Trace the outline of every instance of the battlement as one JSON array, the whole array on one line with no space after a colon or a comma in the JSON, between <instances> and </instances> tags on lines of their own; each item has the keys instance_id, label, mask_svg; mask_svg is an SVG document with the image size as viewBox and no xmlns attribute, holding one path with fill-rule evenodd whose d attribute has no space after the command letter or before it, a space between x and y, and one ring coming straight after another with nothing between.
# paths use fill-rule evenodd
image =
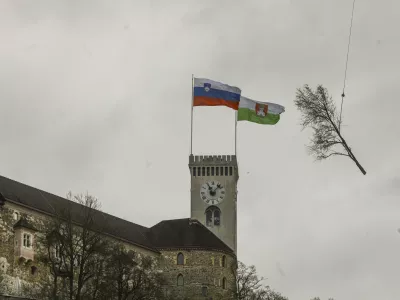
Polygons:
<instances>
[{"instance_id":1,"label":"battlement","mask_svg":"<svg viewBox=\"0 0 400 300\"><path fill-rule=\"evenodd\" d=\"M190 155L189 158L189 166L202 166L206 165L213 166L217 165L222 166L237 166L237 160L236 155Z\"/></svg>"}]
</instances>

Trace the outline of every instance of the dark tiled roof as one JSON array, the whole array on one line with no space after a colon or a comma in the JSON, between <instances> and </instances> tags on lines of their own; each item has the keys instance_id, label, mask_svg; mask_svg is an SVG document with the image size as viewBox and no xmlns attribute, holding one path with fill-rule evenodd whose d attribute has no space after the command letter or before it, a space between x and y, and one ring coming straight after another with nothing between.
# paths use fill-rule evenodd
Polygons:
<instances>
[{"instance_id":1,"label":"dark tiled roof","mask_svg":"<svg viewBox=\"0 0 400 300\"><path fill-rule=\"evenodd\" d=\"M233 250L223 242L202 224L197 221L187 218L183 219L179 219L162 221L149 229L149 237L154 245L159 249L180 248L194 248L192 249L198 248L210 250L221 250L225 252L233 254Z\"/></svg>"},{"instance_id":2,"label":"dark tiled roof","mask_svg":"<svg viewBox=\"0 0 400 300\"><path fill-rule=\"evenodd\" d=\"M20 218L17 222L13 227L14 228L25 228L30 229L34 231L37 231L37 229L28 221L24 218Z\"/></svg>"},{"instance_id":3,"label":"dark tiled roof","mask_svg":"<svg viewBox=\"0 0 400 300\"><path fill-rule=\"evenodd\" d=\"M156 249L177 248L197 248L213 250L220 250L229 253L234 253L231 249L203 225L197 221L186 219L169 220L161 222L150 228L150 229L99 211L95 210L94 218L97 225L98 230L105 233L126 241L154 251L159 251ZM74 222L79 224L83 216L82 211L87 208L77 203L7 178L0 176L0 192L6 199L16 203L39 211L50 215L54 215L60 211L70 211Z\"/></svg>"},{"instance_id":4,"label":"dark tiled roof","mask_svg":"<svg viewBox=\"0 0 400 300\"><path fill-rule=\"evenodd\" d=\"M17 203L40 211L52 215L61 211L70 211L74 221L79 224L82 217L84 206L77 203L32 187L10 179L0 176L0 192L3 194L5 198ZM146 236L146 232L148 228L138 225L116 217L96 210L94 218L97 219L98 229L105 233L115 236L128 242L142 246L151 250L156 251Z\"/></svg>"}]
</instances>

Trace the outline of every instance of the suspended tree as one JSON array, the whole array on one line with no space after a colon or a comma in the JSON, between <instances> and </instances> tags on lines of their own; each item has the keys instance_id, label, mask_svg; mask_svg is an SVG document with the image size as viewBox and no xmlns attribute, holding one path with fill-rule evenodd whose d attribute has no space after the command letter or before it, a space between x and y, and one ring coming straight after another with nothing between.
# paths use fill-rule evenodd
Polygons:
<instances>
[{"instance_id":1,"label":"suspended tree","mask_svg":"<svg viewBox=\"0 0 400 300\"><path fill-rule=\"evenodd\" d=\"M308 85L304 85L304 87L297 90L295 104L302 115L301 124L303 128L311 127L314 132L309 147L308 145L309 154L314 156L318 160L323 160L335 155L349 157L357 166L365 176L366 172L356 158L350 147L345 140L341 131L341 118L338 114L335 104L329 95L327 89L319 84L314 92Z\"/></svg>"}]
</instances>

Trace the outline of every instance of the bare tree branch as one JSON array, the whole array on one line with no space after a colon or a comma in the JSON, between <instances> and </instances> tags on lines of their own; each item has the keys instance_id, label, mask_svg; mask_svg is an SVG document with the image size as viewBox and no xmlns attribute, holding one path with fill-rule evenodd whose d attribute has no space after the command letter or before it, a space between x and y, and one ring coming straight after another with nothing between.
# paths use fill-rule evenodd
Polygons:
<instances>
[{"instance_id":1,"label":"bare tree branch","mask_svg":"<svg viewBox=\"0 0 400 300\"><path fill-rule=\"evenodd\" d=\"M314 156L318 160L328 159L331 156L347 156L353 161L364 175L367 173L357 160L351 149L348 145L340 131L341 126L341 122L337 112L336 107L331 97L329 97L327 89L320 85L319 84L314 92L307 84L302 89L298 89L296 95L295 104L302 115L301 122L302 130L308 127L312 128L314 132L313 136L308 147L307 146L309 154ZM341 148L344 152L340 151Z\"/></svg>"}]
</instances>

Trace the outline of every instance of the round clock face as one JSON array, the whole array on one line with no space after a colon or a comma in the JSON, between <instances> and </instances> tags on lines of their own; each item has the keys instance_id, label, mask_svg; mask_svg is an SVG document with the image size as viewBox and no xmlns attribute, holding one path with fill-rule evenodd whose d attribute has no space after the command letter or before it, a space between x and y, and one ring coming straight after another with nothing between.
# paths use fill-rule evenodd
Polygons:
<instances>
[{"instance_id":1,"label":"round clock face","mask_svg":"<svg viewBox=\"0 0 400 300\"><path fill-rule=\"evenodd\" d=\"M203 201L208 204L213 205L218 204L222 202L226 194L225 189L222 185L222 184L215 180L214 180L204 183L201 187L200 192L200 196Z\"/></svg>"}]
</instances>

